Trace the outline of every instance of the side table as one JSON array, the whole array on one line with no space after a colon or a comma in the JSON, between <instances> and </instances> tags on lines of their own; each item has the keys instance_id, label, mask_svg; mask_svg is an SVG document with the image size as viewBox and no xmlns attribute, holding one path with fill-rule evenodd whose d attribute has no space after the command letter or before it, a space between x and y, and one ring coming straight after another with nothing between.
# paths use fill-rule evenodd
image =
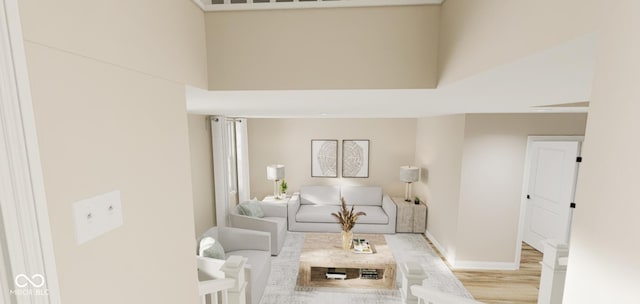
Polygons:
<instances>
[{"instance_id":1,"label":"side table","mask_svg":"<svg viewBox=\"0 0 640 304\"><path fill-rule=\"evenodd\" d=\"M288 202L291 197L290 195L284 196L284 197L280 199L276 199L273 195L268 195L263 198L262 202L273 203L284 203L284 204L288 203Z\"/></svg>"},{"instance_id":2,"label":"side table","mask_svg":"<svg viewBox=\"0 0 640 304\"><path fill-rule=\"evenodd\" d=\"M393 202L397 205L396 232L425 233L426 229L427 207L424 201L417 205L413 202L408 202L404 201L404 198L398 197L392 197Z\"/></svg>"}]
</instances>

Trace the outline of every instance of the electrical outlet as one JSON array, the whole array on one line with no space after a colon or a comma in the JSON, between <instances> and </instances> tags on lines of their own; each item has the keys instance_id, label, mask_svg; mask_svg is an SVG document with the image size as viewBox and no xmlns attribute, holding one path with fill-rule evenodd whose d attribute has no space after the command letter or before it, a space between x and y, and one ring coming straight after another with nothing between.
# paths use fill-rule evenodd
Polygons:
<instances>
[{"instance_id":1,"label":"electrical outlet","mask_svg":"<svg viewBox=\"0 0 640 304\"><path fill-rule=\"evenodd\" d=\"M122 207L120 194L119 190L109 192L76 202L73 206L76 232L76 237L78 244L82 244L103 234L117 228L123 224Z\"/></svg>"}]
</instances>

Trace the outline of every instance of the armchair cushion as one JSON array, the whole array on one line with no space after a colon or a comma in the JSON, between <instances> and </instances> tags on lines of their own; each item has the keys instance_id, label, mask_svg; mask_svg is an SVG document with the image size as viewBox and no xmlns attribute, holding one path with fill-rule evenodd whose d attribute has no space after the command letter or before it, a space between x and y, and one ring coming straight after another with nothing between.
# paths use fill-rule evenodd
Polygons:
<instances>
[{"instance_id":1,"label":"armchair cushion","mask_svg":"<svg viewBox=\"0 0 640 304\"><path fill-rule=\"evenodd\" d=\"M261 218L264 217L264 213L258 202L251 200L253 201L249 201L243 202L238 205L238 212L239 214L248 216Z\"/></svg>"}]
</instances>

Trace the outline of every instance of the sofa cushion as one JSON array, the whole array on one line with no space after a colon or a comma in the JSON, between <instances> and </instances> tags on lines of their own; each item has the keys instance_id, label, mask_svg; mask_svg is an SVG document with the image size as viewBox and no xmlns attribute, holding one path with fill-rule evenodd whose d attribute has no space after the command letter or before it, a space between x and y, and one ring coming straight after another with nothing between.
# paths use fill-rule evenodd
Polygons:
<instances>
[{"instance_id":1,"label":"sofa cushion","mask_svg":"<svg viewBox=\"0 0 640 304\"><path fill-rule=\"evenodd\" d=\"M303 186L300 190L300 205L340 205L340 188L337 186Z\"/></svg>"},{"instance_id":2,"label":"sofa cushion","mask_svg":"<svg viewBox=\"0 0 640 304\"><path fill-rule=\"evenodd\" d=\"M340 207L336 205L301 205L296 215L296 221L299 222L326 223L338 223L338 219L331 215L332 212L336 212L336 213L340 211Z\"/></svg>"},{"instance_id":3,"label":"sofa cushion","mask_svg":"<svg viewBox=\"0 0 640 304\"><path fill-rule=\"evenodd\" d=\"M361 216L357 219L356 226L359 224L388 224L389 218L385 211L381 207L375 206L356 206L354 211L361 211L366 213L366 216Z\"/></svg>"},{"instance_id":4,"label":"sofa cushion","mask_svg":"<svg viewBox=\"0 0 640 304\"><path fill-rule=\"evenodd\" d=\"M319 206L305 205L300 207L296 216L296 222L319 223L338 223L338 219L331 215L332 211L338 213L341 209L337 206ZM382 208L377 206L356 206L354 210L357 212L360 211L364 212L368 215L359 217L356 223L369 224L388 224L389 218Z\"/></svg>"},{"instance_id":5,"label":"sofa cushion","mask_svg":"<svg viewBox=\"0 0 640 304\"><path fill-rule=\"evenodd\" d=\"M362 205L381 206L382 204L382 188L377 186L343 186L341 190L341 196L344 198L347 205L353 205L358 206Z\"/></svg>"}]
</instances>

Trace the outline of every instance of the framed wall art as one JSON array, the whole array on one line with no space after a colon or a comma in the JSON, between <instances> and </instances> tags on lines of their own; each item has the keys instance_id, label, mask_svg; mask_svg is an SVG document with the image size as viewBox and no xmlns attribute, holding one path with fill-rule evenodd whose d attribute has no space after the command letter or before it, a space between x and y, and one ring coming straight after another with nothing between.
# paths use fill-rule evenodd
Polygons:
<instances>
[{"instance_id":1,"label":"framed wall art","mask_svg":"<svg viewBox=\"0 0 640 304\"><path fill-rule=\"evenodd\" d=\"M311 140L311 177L337 177L337 169L338 147L338 140Z\"/></svg>"},{"instance_id":2,"label":"framed wall art","mask_svg":"<svg viewBox=\"0 0 640 304\"><path fill-rule=\"evenodd\" d=\"M342 155L342 177L357 178L369 178L369 140L343 140Z\"/></svg>"}]
</instances>

